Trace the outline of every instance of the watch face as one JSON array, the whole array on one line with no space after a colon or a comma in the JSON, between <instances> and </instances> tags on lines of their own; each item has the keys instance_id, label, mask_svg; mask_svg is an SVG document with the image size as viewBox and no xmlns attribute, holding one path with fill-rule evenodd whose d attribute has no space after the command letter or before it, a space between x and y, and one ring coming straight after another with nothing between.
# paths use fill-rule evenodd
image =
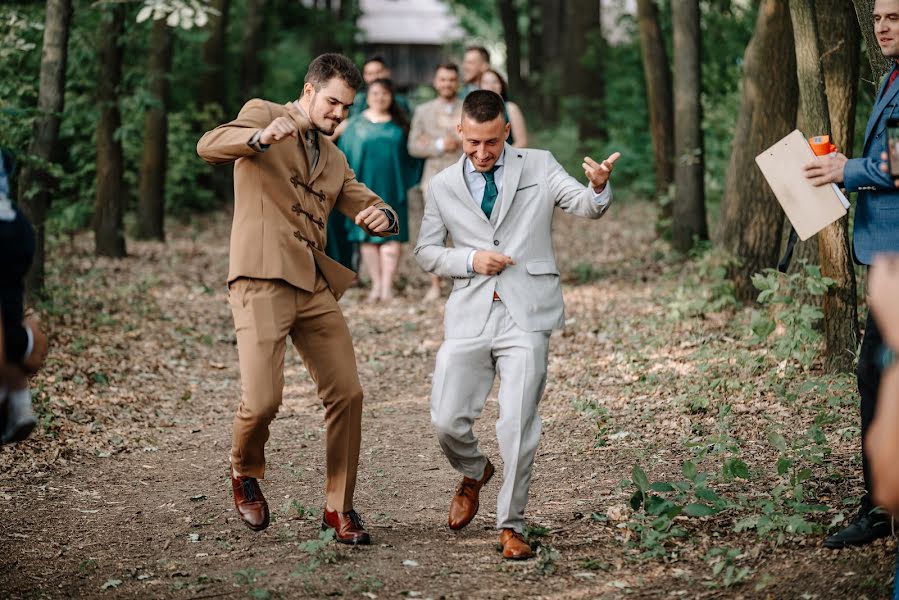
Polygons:
<instances>
[{"instance_id":1,"label":"watch face","mask_svg":"<svg viewBox=\"0 0 899 600\"><path fill-rule=\"evenodd\" d=\"M882 345L878 350L876 358L876 364L882 372L886 370L896 363L896 354L892 349L885 345Z\"/></svg>"}]
</instances>

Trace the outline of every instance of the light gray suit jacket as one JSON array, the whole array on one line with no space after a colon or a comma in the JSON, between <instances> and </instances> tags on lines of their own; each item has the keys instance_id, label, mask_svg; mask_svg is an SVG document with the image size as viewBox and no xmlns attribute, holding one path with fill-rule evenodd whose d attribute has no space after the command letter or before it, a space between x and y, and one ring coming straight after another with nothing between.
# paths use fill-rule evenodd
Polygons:
<instances>
[{"instance_id":1,"label":"light gray suit jacket","mask_svg":"<svg viewBox=\"0 0 899 600\"><path fill-rule=\"evenodd\" d=\"M475 337L481 333L490 313L494 291L499 295L517 326L527 331L546 331L563 327L564 311L559 272L553 251L551 230L554 208L558 206L569 213L593 219L600 218L610 204L611 190L608 183L597 203L593 190L567 174L550 153L542 150L513 148L507 144L505 150L502 196L496 218L492 224L472 197L465 182L464 169L465 156L435 176L431 181L417 245L414 251L417 262L425 271L454 279L453 289L445 306L445 338ZM467 261L472 249L497 251L509 256L516 262L495 276L468 273ZM452 236L454 247L446 247L447 234Z\"/></svg>"}]
</instances>

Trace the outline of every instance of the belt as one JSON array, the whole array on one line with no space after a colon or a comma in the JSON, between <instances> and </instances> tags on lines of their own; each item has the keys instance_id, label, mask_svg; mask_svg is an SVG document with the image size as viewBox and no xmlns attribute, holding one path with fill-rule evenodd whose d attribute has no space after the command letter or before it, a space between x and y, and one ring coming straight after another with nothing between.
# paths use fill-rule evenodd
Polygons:
<instances>
[{"instance_id":1,"label":"belt","mask_svg":"<svg viewBox=\"0 0 899 600\"><path fill-rule=\"evenodd\" d=\"M498 295L496 291L494 291L493 296L493 300L494 302L499 301L501 301L501 299L499 295Z\"/></svg>"}]
</instances>

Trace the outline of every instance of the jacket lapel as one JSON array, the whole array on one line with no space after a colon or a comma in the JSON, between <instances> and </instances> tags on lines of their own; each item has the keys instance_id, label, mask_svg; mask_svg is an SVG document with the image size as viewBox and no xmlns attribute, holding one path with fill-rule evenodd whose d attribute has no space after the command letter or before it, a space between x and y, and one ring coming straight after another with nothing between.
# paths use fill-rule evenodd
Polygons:
<instances>
[{"instance_id":1,"label":"jacket lapel","mask_svg":"<svg viewBox=\"0 0 899 600\"><path fill-rule=\"evenodd\" d=\"M899 89L899 85L894 85L888 90L886 94L883 93L884 89L888 83L892 70L891 70L884 79L878 89L877 98L880 98L875 104L870 118L867 124L865 136L865 142L867 142L873 132L875 126L879 120L882 112L895 97ZM893 70L898 68L894 64Z\"/></svg>"},{"instance_id":2,"label":"jacket lapel","mask_svg":"<svg viewBox=\"0 0 899 600\"><path fill-rule=\"evenodd\" d=\"M450 172L450 187L455 193L458 199L465 208L475 214L482 220L489 224L489 221L484 213L480 208L479 204L475 202L467 185L464 173L466 156L464 153L458 162L449 168Z\"/></svg>"},{"instance_id":3,"label":"jacket lapel","mask_svg":"<svg viewBox=\"0 0 899 600\"><path fill-rule=\"evenodd\" d=\"M298 138L296 142L297 150L302 155L302 167L307 183L312 181L309 171L309 158L307 155L304 138L306 132L310 126L308 119L297 107L295 102L290 102L285 105L289 115L298 127ZM321 152L317 166L321 166L322 162Z\"/></svg>"},{"instance_id":4,"label":"jacket lapel","mask_svg":"<svg viewBox=\"0 0 899 600\"><path fill-rule=\"evenodd\" d=\"M509 211L515 198L518 184L522 174L524 161L524 152L518 149L513 148L509 145L505 143L504 156L504 168L502 200L500 206L500 212L496 221L496 227L498 228Z\"/></svg>"}]
</instances>

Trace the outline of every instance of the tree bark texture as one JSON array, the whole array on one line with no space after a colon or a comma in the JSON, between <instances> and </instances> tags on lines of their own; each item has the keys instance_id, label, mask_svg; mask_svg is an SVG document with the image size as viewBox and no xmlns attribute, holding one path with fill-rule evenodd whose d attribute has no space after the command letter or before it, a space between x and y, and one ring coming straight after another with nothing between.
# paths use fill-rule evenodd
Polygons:
<instances>
[{"instance_id":1,"label":"tree bark texture","mask_svg":"<svg viewBox=\"0 0 899 600\"><path fill-rule=\"evenodd\" d=\"M702 134L701 79L701 42L699 0L679 0L671 4L674 40L674 70L675 194L672 210L672 242L675 249L681 252L687 252L693 247L694 239L708 240L704 191L704 147Z\"/></svg>"},{"instance_id":2,"label":"tree bark texture","mask_svg":"<svg viewBox=\"0 0 899 600\"><path fill-rule=\"evenodd\" d=\"M561 66L564 60L563 54L563 25L565 21L565 8L564 3L557 0L541 0L541 37L542 61L543 69L541 75L541 96L542 113L548 123L558 123L559 119L560 106L558 90L562 89L562 71Z\"/></svg>"},{"instance_id":3,"label":"tree bark texture","mask_svg":"<svg viewBox=\"0 0 899 600\"><path fill-rule=\"evenodd\" d=\"M831 140L841 152L850 157L852 155L859 74L860 50L860 32L852 6L843 0L816 0L816 14L823 53L821 57L831 128Z\"/></svg>"},{"instance_id":4,"label":"tree bark texture","mask_svg":"<svg viewBox=\"0 0 899 600\"><path fill-rule=\"evenodd\" d=\"M534 88L537 78L541 76L543 69L541 43L542 30L541 21L542 12L541 7L541 3L537 0L528 0L528 51L527 60L528 88Z\"/></svg>"},{"instance_id":5,"label":"tree bark texture","mask_svg":"<svg viewBox=\"0 0 899 600\"><path fill-rule=\"evenodd\" d=\"M51 162L57 150L61 116L64 109L64 98L69 37L72 12L71 0L47 0L42 48L38 100L38 115L34 122L28 153L44 162ZM34 260L26 279L26 288L30 296L42 292L45 284L45 221L50 202L50 176L42 169L27 165L22 170L19 181L18 196L19 203L35 228L36 244Z\"/></svg>"},{"instance_id":6,"label":"tree bark texture","mask_svg":"<svg viewBox=\"0 0 899 600\"><path fill-rule=\"evenodd\" d=\"M124 29L125 5L117 4L112 6L103 17L104 21L98 42L100 69L96 93L100 114L96 129L96 147L97 151L96 166L96 195L94 221L95 251L98 256L124 257L126 253L123 219L125 201L123 185L123 160L121 143L114 137L121 123L118 101L118 88L121 80L123 52L120 42Z\"/></svg>"},{"instance_id":7,"label":"tree bark texture","mask_svg":"<svg viewBox=\"0 0 899 600\"><path fill-rule=\"evenodd\" d=\"M167 158L167 114L169 106L169 76L171 68L173 51L173 32L164 19L154 20L152 28L148 72L148 85L153 104L145 112L143 151L140 175L137 228L136 234L139 239L153 239L164 241L165 185Z\"/></svg>"},{"instance_id":8,"label":"tree bark texture","mask_svg":"<svg viewBox=\"0 0 899 600\"><path fill-rule=\"evenodd\" d=\"M503 29L506 48L506 63L508 80L509 94L512 98L518 98L522 95L523 89L521 74L521 44L522 38L518 23L518 12L514 0L498 0L498 7Z\"/></svg>"},{"instance_id":9,"label":"tree bark texture","mask_svg":"<svg viewBox=\"0 0 899 600\"><path fill-rule=\"evenodd\" d=\"M860 31L865 43L866 52L871 67L872 79L871 84L875 93L883 76L892 68L892 61L883 56L876 38L873 21L874 0L852 0L855 10Z\"/></svg>"},{"instance_id":10,"label":"tree bark texture","mask_svg":"<svg viewBox=\"0 0 899 600\"><path fill-rule=\"evenodd\" d=\"M818 235L819 253L822 274L836 282L824 296L824 323L826 342L825 368L830 372L850 372L859 337L857 314L855 274L849 249L848 216L823 229ZM799 129L808 135L823 134L830 131L830 119L822 67L821 44L814 0L790 0L790 11L794 32L800 100Z\"/></svg>"},{"instance_id":11,"label":"tree bark texture","mask_svg":"<svg viewBox=\"0 0 899 600\"><path fill-rule=\"evenodd\" d=\"M759 8L754 34L745 52L741 102L716 235L718 244L739 260L730 273L735 285L735 295L742 301L754 300L757 293L751 281L752 275L777 265L784 213L754 160L756 156L795 128L798 100L798 89L792 27L787 6L782 0L763 0Z\"/></svg>"},{"instance_id":12,"label":"tree bark texture","mask_svg":"<svg viewBox=\"0 0 899 600\"><path fill-rule=\"evenodd\" d=\"M586 151L586 143L591 140L605 140L607 136L604 124L604 87L601 57L604 43L601 25L600 0L568 0L565 4L566 40L563 67L563 94L577 99L577 105L573 106L578 126L579 138Z\"/></svg>"},{"instance_id":13,"label":"tree bark texture","mask_svg":"<svg viewBox=\"0 0 899 600\"><path fill-rule=\"evenodd\" d=\"M248 0L247 11L242 41L240 79L240 98L247 99L258 96L258 88L262 72L262 64L259 58L263 47L263 40L267 0Z\"/></svg>"},{"instance_id":14,"label":"tree bark texture","mask_svg":"<svg viewBox=\"0 0 899 600\"><path fill-rule=\"evenodd\" d=\"M673 164L674 148L673 135L674 127L671 72L667 52L659 23L659 13L656 0L638 0L637 5L641 50L643 62L653 147L654 169L656 180L656 194L661 195L666 194L673 181ZM670 204L668 204L666 217L670 217Z\"/></svg>"}]
</instances>

